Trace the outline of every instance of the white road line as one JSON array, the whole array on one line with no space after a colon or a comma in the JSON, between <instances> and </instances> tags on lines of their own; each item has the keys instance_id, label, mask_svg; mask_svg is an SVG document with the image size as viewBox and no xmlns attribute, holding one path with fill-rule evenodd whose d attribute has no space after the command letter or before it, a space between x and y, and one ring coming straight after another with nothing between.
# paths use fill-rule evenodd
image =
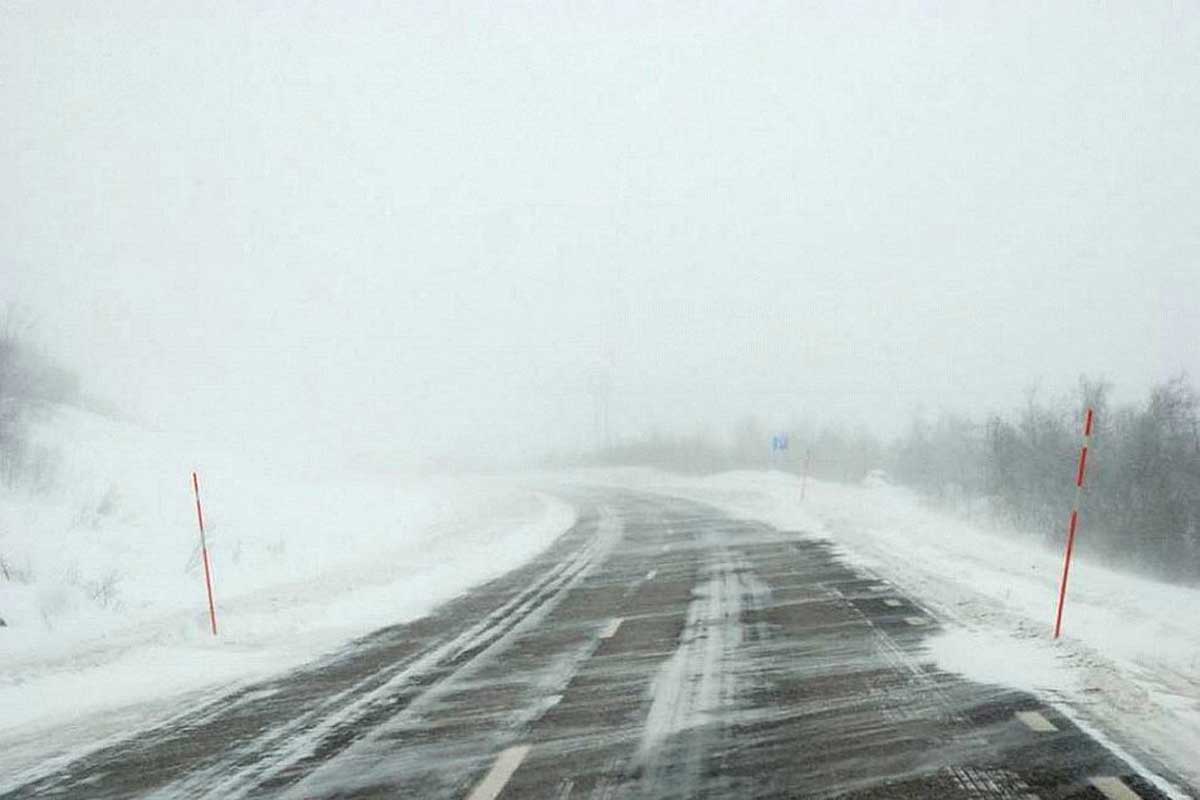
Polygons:
<instances>
[{"instance_id":1,"label":"white road line","mask_svg":"<svg viewBox=\"0 0 1200 800\"><path fill-rule=\"evenodd\" d=\"M1059 729L1038 711L1020 711L1015 713L1015 717L1033 731L1040 732L1051 732L1056 731Z\"/></svg>"},{"instance_id":2,"label":"white road line","mask_svg":"<svg viewBox=\"0 0 1200 800\"><path fill-rule=\"evenodd\" d=\"M902 605L902 602L899 600L890 598L884 600L885 605L892 607L898 607Z\"/></svg>"},{"instance_id":3,"label":"white road line","mask_svg":"<svg viewBox=\"0 0 1200 800\"><path fill-rule=\"evenodd\" d=\"M922 617L909 616L911 617L905 617L905 621L912 626L924 626L928 624L928 620Z\"/></svg>"},{"instance_id":4,"label":"white road line","mask_svg":"<svg viewBox=\"0 0 1200 800\"><path fill-rule=\"evenodd\" d=\"M620 616L612 619L601 632L600 637L602 639L610 639L615 635L623 620Z\"/></svg>"},{"instance_id":5,"label":"white road line","mask_svg":"<svg viewBox=\"0 0 1200 800\"><path fill-rule=\"evenodd\" d=\"M479 784L474 789L467 800L495 800L531 749L530 745L521 745L506 749L498 757L492 768Z\"/></svg>"},{"instance_id":6,"label":"white road line","mask_svg":"<svg viewBox=\"0 0 1200 800\"><path fill-rule=\"evenodd\" d=\"M1110 800L1142 800L1141 796L1130 789L1126 784L1116 777L1094 777L1090 779L1090 783Z\"/></svg>"},{"instance_id":7,"label":"white road line","mask_svg":"<svg viewBox=\"0 0 1200 800\"><path fill-rule=\"evenodd\" d=\"M657 568L647 573L644 580L652 580L656 577L657 573Z\"/></svg>"}]
</instances>

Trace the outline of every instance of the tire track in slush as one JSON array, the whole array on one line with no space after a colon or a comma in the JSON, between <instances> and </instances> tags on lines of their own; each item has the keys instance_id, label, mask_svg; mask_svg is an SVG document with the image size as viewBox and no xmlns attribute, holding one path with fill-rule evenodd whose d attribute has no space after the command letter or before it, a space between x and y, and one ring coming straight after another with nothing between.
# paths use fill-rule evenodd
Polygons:
<instances>
[{"instance_id":1,"label":"tire track in slush","mask_svg":"<svg viewBox=\"0 0 1200 800\"><path fill-rule=\"evenodd\" d=\"M651 685L652 701L644 723L635 763L641 769L644 783L638 791L652 795L658 790L683 798L700 792L705 762L714 738L730 731L721 718L739 709L739 685L745 677L743 644L755 634L745 622L748 612L760 609L768 603L769 587L755 575L746 562L723 548L713 549L706 580L694 589L679 644L673 654L662 664Z\"/></svg>"}]
</instances>

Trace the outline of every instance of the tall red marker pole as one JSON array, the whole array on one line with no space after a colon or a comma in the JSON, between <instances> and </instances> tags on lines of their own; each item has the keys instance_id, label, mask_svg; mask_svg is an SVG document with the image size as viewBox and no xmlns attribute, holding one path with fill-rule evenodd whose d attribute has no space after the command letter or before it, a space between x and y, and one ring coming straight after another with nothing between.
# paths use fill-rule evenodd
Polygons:
<instances>
[{"instance_id":1,"label":"tall red marker pole","mask_svg":"<svg viewBox=\"0 0 1200 800\"><path fill-rule=\"evenodd\" d=\"M1075 539L1085 474L1088 451L1093 428L1093 409L1089 407L1086 412L1083 443L1079 460L1076 478L1076 490L1074 502L1070 517L1068 537L1055 624L1054 639L1060 638L1063 611L1071 561Z\"/></svg>"},{"instance_id":2,"label":"tall red marker pole","mask_svg":"<svg viewBox=\"0 0 1200 800\"><path fill-rule=\"evenodd\" d=\"M199 493L197 473L193 471L192 477L200 535L203 561L212 635L217 636L217 627L211 577L209 554L207 549L205 529Z\"/></svg>"}]
</instances>

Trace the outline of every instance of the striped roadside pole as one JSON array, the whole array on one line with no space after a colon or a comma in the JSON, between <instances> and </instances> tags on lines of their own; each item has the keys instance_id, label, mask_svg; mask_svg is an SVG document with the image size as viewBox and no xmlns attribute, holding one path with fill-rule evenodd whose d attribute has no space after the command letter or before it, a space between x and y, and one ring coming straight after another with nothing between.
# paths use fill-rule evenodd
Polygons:
<instances>
[{"instance_id":1,"label":"striped roadside pole","mask_svg":"<svg viewBox=\"0 0 1200 800\"><path fill-rule=\"evenodd\" d=\"M208 603L212 636L217 636L217 625L211 575L209 552L207 546L205 529L199 490L197 473L192 471L192 482L194 490L197 516L200 535L204 572Z\"/></svg>"},{"instance_id":2,"label":"striped roadside pole","mask_svg":"<svg viewBox=\"0 0 1200 800\"><path fill-rule=\"evenodd\" d=\"M1057 610L1054 633L1054 639L1060 638L1063 611L1071 561L1076 534L1088 453L1092 435L1094 415L1093 409L1089 407L1086 412L1083 441L1076 477L1076 490L1070 518L1067 544Z\"/></svg>"}]
</instances>

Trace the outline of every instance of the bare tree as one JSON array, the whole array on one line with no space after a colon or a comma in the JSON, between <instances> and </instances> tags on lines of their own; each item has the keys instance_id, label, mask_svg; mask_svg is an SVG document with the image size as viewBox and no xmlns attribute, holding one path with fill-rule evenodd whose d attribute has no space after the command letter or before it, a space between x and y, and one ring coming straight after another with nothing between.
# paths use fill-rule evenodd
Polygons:
<instances>
[{"instance_id":1,"label":"bare tree","mask_svg":"<svg viewBox=\"0 0 1200 800\"><path fill-rule=\"evenodd\" d=\"M1200 397L1184 375L1153 388L1144 405L1114 408L1109 401L1111 385L1104 381L1081 378L1076 399L1048 405L1031 392L1024 406L1010 418L995 414L980 426L946 418L931 426L917 421L892 451L895 477L927 494L940 496L955 476L982 475L981 483L961 482L968 491L988 496L994 509L1019 526L1036 531L1051 541L1059 541L1064 510L1069 507L1084 409L1095 408L1097 421L1090 453L1084 511L1091 551L1107 553L1116 563L1174 580L1200 581Z\"/></svg>"}]
</instances>

